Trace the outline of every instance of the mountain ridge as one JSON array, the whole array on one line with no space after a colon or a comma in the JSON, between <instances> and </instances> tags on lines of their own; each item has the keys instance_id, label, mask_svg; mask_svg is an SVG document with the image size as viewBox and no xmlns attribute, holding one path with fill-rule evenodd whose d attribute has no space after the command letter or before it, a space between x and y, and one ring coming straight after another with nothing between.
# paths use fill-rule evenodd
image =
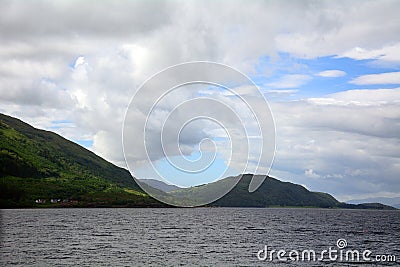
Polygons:
<instances>
[{"instance_id":1,"label":"mountain ridge","mask_svg":"<svg viewBox=\"0 0 400 267\"><path fill-rule=\"evenodd\" d=\"M145 193L128 171L105 160L91 151L53 132L34 128L30 125L18 119L0 113L0 208L54 207L169 207ZM366 206L341 203L327 193L311 192L300 185L281 181L269 176L257 191L251 193L247 190L252 174L246 174L240 177L228 177L213 183L195 187L177 189L170 191L171 195L181 194L185 199L207 197L207 190L217 190L222 183L233 182L228 179L239 179L236 185L227 195L206 206L225 207L234 207L303 206L333 208L362 208L387 209L391 208L380 204L372 204ZM141 182L146 188L157 194L169 194Z\"/></svg>"},{"instance_id":2,"label":"mountain ridge","mask_svg":"<svg viewBox=\"0 0 400 267\"><path fill-rule=\"evenodd\" d=\"M181 189L182 188L175 185L168 184L159 180L147 178L148 179L139 179L139 182L146 184L149 186L151 186L153 188L158 189L164 192L168 193L168 192Z\"/></svg>"},{"instance_id":3,"label":"mountain ridge","mask_svg":"<svg viewBox=\"0 0 400 267\"><path fill-rule=\"evenodd\" d=\"M374 197L370 198L365 198L348 200L347 203L353 204L370 203L380 203L394 207L400 209L400 197Z\"/></svg>"}]
</instances>

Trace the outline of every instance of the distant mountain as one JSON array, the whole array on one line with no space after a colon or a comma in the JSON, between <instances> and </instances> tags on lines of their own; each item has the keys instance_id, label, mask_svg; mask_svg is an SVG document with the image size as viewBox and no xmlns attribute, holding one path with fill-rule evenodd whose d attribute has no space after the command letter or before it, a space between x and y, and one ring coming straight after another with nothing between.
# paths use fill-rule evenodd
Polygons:
<instances>
[{"instance_id":1,"label":"distant mountain","mask_svg":"<svg viewBox=\"0 0 400 267\"><path fill-rule=\"evenodd\" d=\"M330 195L326 193L316 192L312 192L300 185L287 182L283 182L277 179L271 177L267 177L261 186L255 191L251 193L248 190L250 182L254 175L250 174L246 174L241 176L230 177L208 184L177 190L169 193L181 198L192 199L202 199L210 196L209 193L226 187L226 184L238 183L228 194L208 205L218 207L308 207L331 208L360 209L395 209L392 207L377 203L370 203L355 205L340 202Z\"/></svg>"},{"instance_id":2,"label":"distant mountain","mask_svg":"<svg viewBox=\"0 0 400 267\"><path fill-rule=\"evenodd\" d=\"M139 181L148 185L152 187L153 188L158 189L164 192L168 192L181 189L182 188L175 185L171 185L155 179L140 179Z\"/></svg>"},{"instance_id":3,"label":"distant mountain","mask_svg":"<svg viewBox=\"0 0 400 267\"><path fill-rule=\"evenodd\" d=\"M208 184L174 191L170 194L182 197L185 196L189 199L200 199L208 196L208 192L211 192L223 187L228 183L234 182L240 178L236 186L227 194L218 200L210 204L210 206L233 207L261 207L284 206L301 206L329 208L336 207L339 203L335 198L328 194L316 192L311 192L302 186L288 182L283 182L271 177L267 177L262 185L254 192L248 192L249 185L253 175L247 173L241 177L230 177Z\"/></svg>"},{"instance_id":4,"label":"distant mountain","mask_svg":"<svg viewBox=\"0 0 400 267\"><path fill-rule=\"evenodd\" d=\"M372 198L356 199L347 201L347 203L355 204L366 203L380 203L398 208L399 210L400 208L400 197L374 197L376 198Z\"/></svg>"},{"instance_id":5,"label":"distant mountain","mask_svg":"<svg viewBox=\"0 0 400 267\"><path fill-rule=\"evenodd\" d=\"M168 197L173 196L178 197L188 205L195 200L207 198L213 192L227 186L230 188L237 184L228 194L207 206L240 207L262 207L285 206L335 208L389 209L390 207L377 203L354 205L339 202L329 194L316 192L311 192L302 186L268 177L260 187L254 192L248 193L250 181L253 175L249 174L235 177L229 177L209 184L187 188L179 188L154 180L144 180L140 187L127 170L116 166L84 148L52 132L37 129L15 118L0 113L0 208L41 207L166 207L166 205L157 201L140 188L145 187L147 192Z\"/></svg>"},{"instance_id":6,"label":"distant mountain","mask_svg":"<svg viewBox=\"0 0 400 267\"><path fill-rule=\"evenodd\" d=\"M115 205L140 206L160 206L160 203L156 201L143 192L127 170L116 166L84 148L52 132L37 129L15 118L0 113L0 207L28 207L49 204L53 198L53 204L81 206L111 206Z\"/></svg>"},{"instance_id":7,"label":"distant mountain","mask_svg":"<svg viewBox=\"0 0 400 267\"><path fill-rule=\"evenodd\" d=\"M395 210L398 209L392 206L386 205L379 203L365 203L355 204L341 203L337 206L340 208L351 209L368 209L387 210Z\"/></svg>"},{"instance_id":8,"label":"distant mountain","mask_svg":"<svg viewBox=\"0 0 400 267\"><path fill-rule=\"evenodd\" d=\"M249 185L253 175L243 175L243 176L235 188L225 196L213 203L213 206L252 206L257 207L280 206L303 206L327 208L335 207L340 203L333 197L326 193L312 192L300 185L287 182L283 182L277 179L271 177L267 177L264 182L255 192L249 193L248 191Z\"/></svg>"}]
</instances>

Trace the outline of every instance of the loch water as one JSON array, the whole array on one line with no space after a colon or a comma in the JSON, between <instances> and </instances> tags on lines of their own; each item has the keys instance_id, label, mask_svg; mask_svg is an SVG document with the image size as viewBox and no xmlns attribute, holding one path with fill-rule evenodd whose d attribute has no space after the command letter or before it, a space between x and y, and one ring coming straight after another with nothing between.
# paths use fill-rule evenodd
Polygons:
<instances>
[{"instance_id":1,"label":"loch water","mask_svg":"<svg viewBox=\"0 0 400 267\"><path fill-rule=\"evenodd\" d=\"M343 259L333 261L325 258L320 261L304 261L289 258L287 253L293 250L299 251L312 250L318 253L329 248L339 250L337 242L340 238L344 244L341 254L349 250L371 251L371 257L378 255L396 255L396 262L362 262L363 266L400 266L400 211L281 208L119 208L96 209L19 209L1 210L1 252L0 266L7 266L299 266L357 266L362 263ZM265 254L265 246L268 252L282 250L287 252L280 261L274 254L271 259L260 260Z\"/></svg>"}]
</instances>

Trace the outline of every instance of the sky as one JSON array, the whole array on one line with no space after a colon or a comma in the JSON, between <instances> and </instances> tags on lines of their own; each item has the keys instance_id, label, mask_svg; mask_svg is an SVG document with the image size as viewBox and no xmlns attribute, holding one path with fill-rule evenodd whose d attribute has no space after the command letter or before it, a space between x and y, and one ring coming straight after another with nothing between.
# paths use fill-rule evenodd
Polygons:
<instances>
[{"instance_id":1,"label":"sky","mask_svg":"<svg viewBox=\"0 0 400 267\"><path fill-rule=\"evenodd\" d=\"M400 1L138 1L6 1L0 1L0 112L17 117L36 127L53 131L88 148L108 160L122 167L127 167L123 152L122 137L124 117L132 97L149 77L170 66L192 61L213 61L230 66L251 78L269 104L275 124L276 152L270 175L286 181L302 184L310 190L328 192L343 201L371 197L399 197L400 193L400 32ZM212 159L216 144L225 138L217 124L202 120L187 127L182 141L183 157L194 160L201 156L199 149L200 142L206 158ZM184 101L205 92L223 102L230 99L222 89L203 88L181 90L171 100ZM138 174L149 176L146 153L138 150L133 164ZM168 172L165 158L158 147L150 148L151 162L162 171ZM225 167L224 157L231 149L224 143L220 148L213 170L219 170ZM175 102L166 101L162 111L171 112ZM265 171L269 170L269 164L265 164ZM171 159L179 154L172 152Z\"/></svg>"}]
</instances>

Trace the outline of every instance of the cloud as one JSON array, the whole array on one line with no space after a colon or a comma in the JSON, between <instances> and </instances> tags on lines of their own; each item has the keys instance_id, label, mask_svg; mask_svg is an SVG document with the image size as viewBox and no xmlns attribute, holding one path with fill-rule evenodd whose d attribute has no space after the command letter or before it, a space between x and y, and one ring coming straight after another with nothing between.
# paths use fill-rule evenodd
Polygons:
<instances>
[{"instance_id":1,"label":"cloud","mask_svg":"<svg viewBox=\"0 0 400 267\"><path fill-rule=\"evenodd\" d=\"M265 85L266 87L281 88L297 88L305 84L310 81L312 77L308 75L296 74L288 74L290 75L285 75L279 79L280 80L274 82L268 83Z\"/></svg>"},{"instance_id":2,"label":"cloud","mask_svg":"<svg viewBox=\"0 0 400 267\"><path fill-rule=\"evenodd\" d=\"M322 98L309 98L308 101L313 101L317 102L320 100L325 100L326 104L333 103L337 105L347 105L370 106L379 107L379 106L390 103L396 104L396 103L400 102L398 98L400 88L395 88L391 89L367 89L349 90L335 93ZM324 101L320 102L324 103Z\"/></svg>"},{"instance_id":3,"label":"cloud","mask_svg":"<svg viewBox=\"0 0 400 267\"><path fill-rule=\"evenodd\" d=\"M320 175L316 174L313 169L308 169L304 171L304 173L307 177L316 178L320 178Z\"/></svg>"},{"instance_id":4,"label":"cloud","mask_svg":"<svg viewBox=\"0 0 400 267\"><path fill-rule=\"evenodd\" d=\"M386 65L396 63L400 63L400 43L397 43L393 45L383 46L382 48L374 49L367 49L359 47L355 47L339 55L338 57L345 57L358 60L372 60L370 59L376 60Z\"/></svg>"},{"instance_id":5,"label":"cloud","mask_svg":"<svg viewBox=\"0 0 400 267\"><path fill-rule=\"evenodd\" d=\"M350 83L358 85L364 85L385 84L400 84L400 72L388 72L386 73L373 74L363 75L358 77L350 81Z\"/></svg>"},{"instance_id":6,"label":"cloud","mask_svg":"<svg viewBox=\"0 0 400 267\"><path fill-rule=\"evenodd\" d=\"M271 100L274 99L283 99L286 97L291 97L296 95L296 92L297 94L299 90L293 89L264 89L263 91L266 97Z\"/></svg>"},{"instance_id":7,"label":"cloud","mask_svg":"<svg viewBox=\"0 0 400 267\"><path fill-rule=\"evenodd\" d=\"M80 36L91 37L123 37L127 35L139 35L153 30L169 22L172 14L171 10L176 6L167 2L153 2L147 3L143 1L123 1L116 5L113 1L105 1L98 5L89 2L76 4L76 2L63 1L56 3L49 1L39 1L35 3L25 3L13 1L4 1L1 5L2 14L0 20L2 35L8 39L30 40L39 36L43 36L67 38L79 38ZM150 21L149 16L153 17Z\"/></svg>"},{"instance_id":8,"label":"cloud","mask_svg":"<svg viewBox=\"0 0 400 267\"><path fill-rule=\"evenodd\" d=\"M151 112L147 111L147 105L141 105L147 101L151 101L152 97L158 98L159 94L153 95L154 91L159 92L158 86L142 88L135 97L132 107L127 114L124 133L125 152L130 167L141 167L140 164L147 159L147 155L151 161L155 162L162 159L167 155L170 159L181 154L188 156L197 150L200 143L206 139L213 140L215 146L208 146L204 152L218 153L228 165L238 173L247 172L255 172L264 173L268 171L269 166L263 166L261 170L257 169L258 157L261 146L259 138L261 134L252 112L255 110L264 124L269 121L272 123L272 118L268 119L267 108L262 98L252 96L253 90L248 86L242 86L235 88L239 92L246 92L242 96L245 100L232 94L226 94L224 90L210 90L209 85L180 87L162 97ZM264 152L260 161L266 163L272 159L267 157L273 154ZM269 127L264 134L271 136L269 131L273 131L273 127ZM146 140L147 153L143 148L143 139ZM145 132L140 126L146 122ZM208 91L207 98L204 97L204 91ZM139 97L140 101L135 98ZM201 92L200 96L197 92Z\"/></svg>"},{"instance_id":9,"label":"cloud","mask_svg":"<svg viewBox=\"0 0 400 267\"><path fill-rule=\"evenodd\" d=\"M346 72L339 70L325 70L327 71L323 71L316 74L317 76L333 78L337 77L341 77L346 75Z\"/></svg>"},{"instance_id":10,"label":"cloud","mask_svg":"<svg viewBox=\"0 0 400 267\"><path fill-rule=\"evenodd\" d=\"M291 95L296 93L299 91L297 90L283 90L280 89L276 90L266 90L264 91L268 94L287 94Z\"/></svg>"},{"instance_id":11,"label":"cloud","mask_svg":"<svg viewBox=\"0 0 400 267\"><path fill-rule=\"evenodd\" d=\"M74 70L75 69L80 66L86 64L85 59L83 56L79 56L76 60L73 66Z\"/></svg>"},{"instance_id":12,"label":"cloud","mask_svg":"<svg viewBox=\"0 0 400 267\"><path fill-rule=\"evenodd\" d=\"M121 145L122 120L131 97L143 81L155 73L171 65L194 60L207 60L225 63L257 78L260 73L273 72L261 64L266 57L278 65L282 63L278 55L285 52L294 63L303 58L314 59L321 57L343 57L360 60L367 59L382 63L398 64L399 56L400 21L398 14L400 1L313 2L275 1L236 1L232 2L218 1L118 1L85 2L65 1L0 1L0 111L23 119L37 127L52 129L56 120L69 120L72 124L55 130L74 140L94 139L93 151L124 167ZM278 149L276 171L285 179L291 179L302 184L309 184L304 170L310 170L320 176L311 182L311 187L322 191L366 194L372 192L400 192L395 175L399 173L398 152L398 89L353 90L322 97L271 103L278 127ZM311 73L306 65L302 71L290 70L292 74L280 73L281 77L265 85L263 89L267 96L298 96L296 88L306 84L314 77L300 73ZM353 80L352 84L398 84L398 73L361 76ZM186 146L218 131L208 125L199 123L197 131L188 131ZM332 69L318 74L332 77L340 73ZM137 151L138 162L143 159L144 151ZM230 96L213 95L228 102ZM191 95L179 95L176 101L183 100ZM251 90L243 87L242 92L251 96ZM166 111L171 110L171 103L165 103Z\"/></svg>"},{"instance_id":13,"label":"cloud","mask_svg":"<svg viewBox=\"0 0 400 267\"><path fill-rule=\"evenodd\" d=\"M0 85L1 102L6 103L11 103L30 106L39 106L43 108L54 108L67 109L74 106L74 98L65 91L59 88L54 82L44 79L37 81L27 80L9 79Z\"/></svg>"},{"instance_id":14,"label":"cloud","mask_svg":"<svg viewBox=\"0 0 400 267\"><path fill-rule=\"evenodd\" d=\"M399 2L393 1L378 2L372 1L358 1L354 2L342 2L333 6L333 3L325 2L314 3L298 10L303 21L296 21L299 27L291 28L286 32L280 33L275 36L275 43L279 50L287 52L302 58L314 58L320 56L325 56L340 55L356 47L362 47L369 50L378 50L388 46L388 44L398 43L398 37L400 33L399 19L396 14L400 4ZM289 20L288 23L293 23L293 20Z\"/></svg>"},{"instance_id":15,"label":"cloud","mask_svg":"<svg viewBox=\"0 0 400 267\"><path fill-rule=\"evenodd\" d=\"M333 94L325 97L285 102L270 103L275 117L277 137L277 151L272 174L282 178L289 177L291 181L302 184L307 184L310 189L329 192L341 196L356 194L379 193L383 195L392 194L398 194L400 189L398 181L398 173L400 169L400 154L398 150L400 126L400 89L359 90L351 90Z\"/></svg>"}]
</instances>

